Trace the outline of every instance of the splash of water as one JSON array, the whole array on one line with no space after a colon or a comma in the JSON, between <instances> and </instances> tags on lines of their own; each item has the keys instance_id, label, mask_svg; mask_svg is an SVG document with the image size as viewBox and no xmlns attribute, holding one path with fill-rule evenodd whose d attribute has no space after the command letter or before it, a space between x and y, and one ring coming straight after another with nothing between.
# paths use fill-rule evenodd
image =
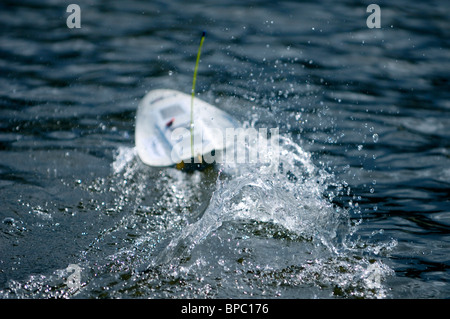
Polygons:
<instances>
[{"instance_id":1,"label":"splash of water","mask_svg":"<svg viewBox=\"0 0 450 319\"><path fill-rule=\"evenodd\" d=\"M23 284L13 280L0 296L47 297L70 298L80 296L94 296L108 287L111 296L184 297L238 297L242 295L263 297L296 296L306 298L338 296L343 297L384 298L389 293L383 282L393 274L392 270L376 257L389 253L395 243L366 243L352 238L357 229L349 217L349 210L333 203L330 187L340 188L334 176L314 165L310 154L286 136L279 136L279 162L240 164L219 164L216 171L187 173L173 169L152 170L139 162L134 147L120 147L112 164L112 177L80 185L100 199L110 199L109 207L120 217L110 228L99 230L98 238L81 255L79 264L82 268L82 285L75 295L64 285L66 273L61 269L50 275L34 276ZM136 236L131 245L125 240L116 252L106 257L97 254L112 237L140 227L132 233Z\"/></svg>"},{"instance_id":2,"label":"splash of water","mask_svg":"<svg viewBox=\"0 0 450 319\"><path fill-rule=\"evenodd\" d=\"M348 210L334 205L327 189L331 186L338 186L333 175L316 167L311 160L311 155L287 137L280 137L279 146L280 158L279 162L267 164L244 164L228 165L222 164L219 168L220 173L207 208L199 219L183 228L151 262L149 269L157 269L167 276L179 277L182 272L186 277L192 272L206 271L197 269L199 264L215 264L204 248L199 254L196 249L212 238L224 225L235 222L246 223L257 223L262 232L275 227L289 237L304 243L308 248L299 250L293 266L286 262L284 268L279 269L279 263L267 258L251 267L270 269L270 273L263 276L284 277L286 268L297 267L296 281L291 279L289 284L293 286L310 283L311 279L308 274L315 274L316 284L336 286L334 295L358 295L355 290L362 290L361 297L386 297L386 291L380 279L392 274L390 268L381 263L372 264L373 260L362 258L349 261L351 255L355 253L355 243L350 240L356 228L350 222Z\"/></svg>"},{"instance_id":3,"label":"splash of water","mask_svg":"<svg viewBox=\"0 0 450 319\"><path fill-rule=\"evenodd\" d=\"M339 212L323 196L330 176L324 172L317 169L310 160L310 155L286 137L280 137L280 161L267 164L222 164L222 171L234 174L217 179L216 188L213 194L208 207L202 217L194 223L188 225L178 237L174 238L171 242L155 261L156 264L178 261L188 256L190 251L225 222L240 220L256 220L263 223L269 223L281 226L288 231L310 240L318 240L332 250L337 250L333 245L333 240L337 237L336 229L341 226L342 217L346 215L344 211Z\"/></svg>"}]
</instances>

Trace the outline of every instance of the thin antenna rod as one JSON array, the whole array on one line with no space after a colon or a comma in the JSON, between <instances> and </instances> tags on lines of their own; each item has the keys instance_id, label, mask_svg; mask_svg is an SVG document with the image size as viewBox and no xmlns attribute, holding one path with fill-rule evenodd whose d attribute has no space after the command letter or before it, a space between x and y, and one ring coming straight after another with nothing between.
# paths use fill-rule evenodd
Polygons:
<instances>
[{"instance_id":1,"label":"thin antenna rod","mask_svg":"<svg viewBox=\"0 0 450 319\"><path fill-rule=\"evenodd\" d=\"M203 31L201 40L197 55L197 57L194 71L193 82L191 94L191 106L190 123L190 127L191 147L191 157L194 158L194 104L195 90L196 80L201 51L205 37L206 33L207 32Z\"/></svg>"}]
</instances>

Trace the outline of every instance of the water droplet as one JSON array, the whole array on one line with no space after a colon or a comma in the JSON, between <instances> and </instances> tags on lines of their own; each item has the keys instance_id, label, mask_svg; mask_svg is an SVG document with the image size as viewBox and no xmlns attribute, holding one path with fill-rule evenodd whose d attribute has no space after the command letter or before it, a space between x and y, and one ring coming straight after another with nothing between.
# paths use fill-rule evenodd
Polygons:
<instances>
[{"instance_id":1,"label":"water droplet","mask_svg":"<svg viewBox=\"0 0 450 319\"><path fill-rule=\"evenodd\" d=\"M360 151L363 149L363 145L358 145L357 147L359 152Z\"/></svg>"},{"instance_id":2,"label":"water droplet","mask_svg":"<svg viewBox=\"0 0 450 319\"><path fill-rule=\"evenodd\" d=\"M11 217L8 217L4 219L3 222L4 224L9 225L14 225L15 220Z\"/></svg>"},{"instance_id":3,"label":"water droplet","mask_svg":"<svg viewBox=\"0 0 450 319\"><path fill-rule=\"evenodd\" d=\"M373 194L375 190L373 189L375 188L370 188L370 193L372 193Z\"/></svg>"},{"instance_id":4,"label":"water droplet","mask_svg":"<svg viewBox=\"0 0 450 319\"><path fill-rule=\"evenodd\" d=\"M376 133L374 134L373 135L373 142L376 143L378 142L379 138L378 134Z\"/></svg>"}]
</instances>

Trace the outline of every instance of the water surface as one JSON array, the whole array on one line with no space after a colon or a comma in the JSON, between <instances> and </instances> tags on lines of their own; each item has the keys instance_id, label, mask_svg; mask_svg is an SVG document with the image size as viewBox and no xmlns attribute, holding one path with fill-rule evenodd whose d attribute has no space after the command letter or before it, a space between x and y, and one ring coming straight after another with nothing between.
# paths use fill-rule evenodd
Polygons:
<instances>
[{"instance_id":1,"label":"water surface","mask_svg":"<svg viewBox=\"0 0 450 319\"><path fill-rule=\"evenodd\" d=\"M81 29L68 29L66 23L68 2L41 1L3 2L0 6L0 195L0 297L5 298L391 298L449 298L450 168L449 11L446 1L415 3L403 1L381 2L381 29L368 29L366 23L368 2L295 1L207 1L188 4L181 1L77 1L81 9ZM224 166L188 174L172 168L151 168L141 163L134 150L135 111L140 99L151 89L170 88L189 93L201 31L207 32L197 79L198 96L233 115L248 128L280 128L280 166L259 165ZM70 289L68 265L80 266L81 289Z\"/></svg>"}]
</instances>

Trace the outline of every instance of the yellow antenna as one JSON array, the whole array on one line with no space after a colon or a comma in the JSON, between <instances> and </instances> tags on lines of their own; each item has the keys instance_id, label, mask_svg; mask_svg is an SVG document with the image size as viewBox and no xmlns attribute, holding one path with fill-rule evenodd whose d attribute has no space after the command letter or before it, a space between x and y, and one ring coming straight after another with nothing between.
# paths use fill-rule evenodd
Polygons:
<instances>
[{"instance_id":1,"label":"yellow antenna","mask_svg":"<svg viewBox=\"0 0 450 319\"><path fill-rule=\"evenodd\" d=\"M195 90L196 80L201 51L205 37L206 33L207 32L203 31L201 40L197 55L197 57L194 71L193 82L191 94L191 106L190 123L190 127L191 147L191 157L194 158L194 104Z\"/></svg>"}]
</instances>

